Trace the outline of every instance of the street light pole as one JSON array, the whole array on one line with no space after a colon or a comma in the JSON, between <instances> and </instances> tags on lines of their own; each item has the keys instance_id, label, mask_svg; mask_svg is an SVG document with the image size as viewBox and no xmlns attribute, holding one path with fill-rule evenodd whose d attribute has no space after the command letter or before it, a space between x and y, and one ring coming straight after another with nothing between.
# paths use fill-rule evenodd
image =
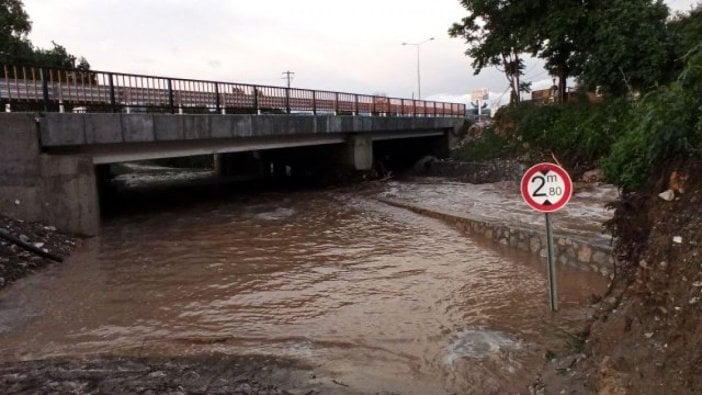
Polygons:
<instances>
[{"instance_id":1,"label":"street light pole","mask_svg":"<svg viewBox=\"0 0 702 395\"><path fill-rule=\"evenodd\" d=\"M421 42L415 43L411 43L403 42L402 45L405 46L409 45L414 46L416 47L417 51L417 80L418 96L418 100L421 100L421 87L420 64L420 47L421 45L434 40L434 36L430 38Z\"/></svg>"}]
</instances>

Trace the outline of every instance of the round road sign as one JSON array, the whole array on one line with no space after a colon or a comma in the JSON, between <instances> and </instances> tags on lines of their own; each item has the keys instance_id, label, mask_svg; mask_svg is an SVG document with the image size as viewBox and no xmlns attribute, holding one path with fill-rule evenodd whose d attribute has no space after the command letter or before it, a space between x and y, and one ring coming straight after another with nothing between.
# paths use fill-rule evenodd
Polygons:
<instances>
[{"instance_id":1,"label":"round road sign","mask_svg":"<svg viewBox=\"0 0 702 395\"><path fill-rule=\"evenodd\" d=\"M554 212L564 207L570 199L573 191L572 182L569 175L563 168L552 163L540 163L528 169L523 176L521 183L521 193L522 197L527 204L535 210L546 213Z\"/></svg>"}]
</instances>

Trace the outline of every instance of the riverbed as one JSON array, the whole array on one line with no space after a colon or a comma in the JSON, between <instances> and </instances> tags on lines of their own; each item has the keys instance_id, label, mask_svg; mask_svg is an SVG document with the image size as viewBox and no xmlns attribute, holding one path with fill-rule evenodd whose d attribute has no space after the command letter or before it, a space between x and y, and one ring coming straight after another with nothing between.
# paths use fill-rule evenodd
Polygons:
<instances>
[{"instance_id":1,"label":"riverbed","mask_svg":"<svg viewBox=\"0 0 702 395\"><path fill-rule=\"evenodd\" d=\"M591 295L600 293L607 287L603 277L566 267L559 268L560 312L549 312L544 261L479 239L471 239L444 223L378 202L374 196L403 193L445 189L444 180L430 180L421 184L400 182L366 187L315 191L273 191L200 200L188 204L170 205L108 219L99 236L88 240L67 262L15 283L0 292L0 362L10 362L65 357L123 356L160 358L223 355L281 358L314 368L314 373L360 393L445 394L525 391L549 355L576 347L574 336L591 312L587 305ZM447 193L446 204L456 204L456 197Z\"/></svg>"}]
</instances>

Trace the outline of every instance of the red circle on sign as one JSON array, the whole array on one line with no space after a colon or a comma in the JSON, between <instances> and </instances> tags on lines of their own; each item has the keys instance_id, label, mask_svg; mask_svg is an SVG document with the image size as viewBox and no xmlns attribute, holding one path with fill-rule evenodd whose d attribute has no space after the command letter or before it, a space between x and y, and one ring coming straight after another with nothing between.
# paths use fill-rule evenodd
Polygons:
<instances>
[{"instance_id":1,"label":"red circle on sign","mask_svg":"<svg viewBox=\"0 0 702 395\"><path fill-rule=\"evenodd\" d=\"M529 168L525 173L521 181L521 194L524 201L533 209L541 212L548 213L557 211L564 207L569 201L572 195L573 188L571 179L567 172L561 167L552 163L540 163ZM557 200L551 201L546 193L538 191L552 180L559 185L563 184L563 189ZM535 191L540 193L530 192L529 188L531 183L537 180L538 178L543 182L540 187ZM536 198L547 197L542 201Z\"/></svg>"}]
</instances>

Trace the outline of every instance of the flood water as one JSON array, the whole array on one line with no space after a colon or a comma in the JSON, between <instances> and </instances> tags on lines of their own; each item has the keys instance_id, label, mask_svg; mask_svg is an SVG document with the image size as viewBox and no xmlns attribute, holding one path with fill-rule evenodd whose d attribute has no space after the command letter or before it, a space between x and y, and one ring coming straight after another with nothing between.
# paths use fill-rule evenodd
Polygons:
<instances>
[{"instance_id":1,"label":"flood water","mask_svg":"<svg viewBox=\"0 0 702 395\"><path fill-rule=\"evenodd\" d=\"M365 392L390 391L405 394L524 392L544 362L546 350L563 351L569 347L569 333L574 333L586 317L588 296L604 291L604 278L565 267L559 268L560 312L552 315L548 309L545 262L462 234L444 223L375 201L378 191L327 190L323 191L267 192L169 207L110 219L104 225L100 236L89 240L64 264L55 266L0 290L0 351L0 360L7 361L102 354L140 356L206 355L213 352L233 354L259 354L292 358L313 365L338 381Z\"/></svg>"}]
</instances>

